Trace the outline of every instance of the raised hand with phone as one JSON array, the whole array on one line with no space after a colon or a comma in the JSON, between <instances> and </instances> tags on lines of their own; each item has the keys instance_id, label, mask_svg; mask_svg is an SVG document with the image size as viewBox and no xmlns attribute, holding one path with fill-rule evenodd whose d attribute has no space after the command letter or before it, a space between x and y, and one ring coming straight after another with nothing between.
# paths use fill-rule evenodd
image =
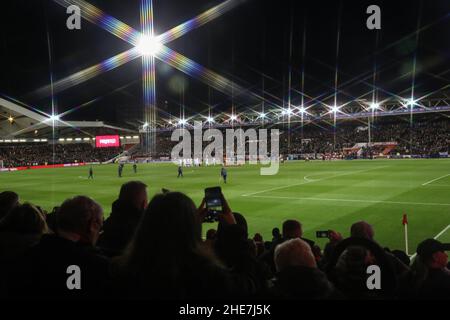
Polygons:
<instances>
[{"instance_id":1,"label":"raised hand with phone","mask_svg":"<svg viewBox=\"0 0 450 320\"><path fill-rule=\"evenodd\" d=\"M199 209L199 213L203 216L203 222L213 222L222 221L228 224L235 224L236 222L233 214L230 208L228 203L223 195L220 187L205 188L205 196Z\"/></svg>"}]
</instances>

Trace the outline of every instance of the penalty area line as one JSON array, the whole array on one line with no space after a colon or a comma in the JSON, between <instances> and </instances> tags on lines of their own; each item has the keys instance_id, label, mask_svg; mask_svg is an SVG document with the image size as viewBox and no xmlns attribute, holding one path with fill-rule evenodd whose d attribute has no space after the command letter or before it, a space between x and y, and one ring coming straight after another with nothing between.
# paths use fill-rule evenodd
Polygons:
<instances>
[{"instance_id":1,"label":"penalty area line","mask_svg":"<svg viewBox=\"0 0 450 320\"><path fill-rule=\"evenodd\" d=\"M448 176L450 176L450 174L445 174L447 175L444 175L440 177L434 179L426 182L421 185L424 186L425 186L439 180L444 178Z\"/></svg>"},{"instance_id":2,"label":"penalty area line","mask_svg":"<svg viewBox=\"0 0 450 320\"><path fill-rule=\"evenodd\" d=\"M439 206L450 206L450 203L445 203L423 202L412 202L400 201L378 200L356 199L350 199L328 198L306 197L298 197L276 196L264 196L252 195L248 197L260 198L281 199L295 200L306 201L323 201L346 202L350 202L371 203L375 203L398 204L410 205Z\"/></svg>"},{"instance_id":3,"label":"penalty area line","mask_svg":"<svg viewBox=\"0 0 450 320\"><path fill-rule=\"evenodd\" d=\"M246 194L240 195L244 197L252 196L263 193L287 188L295 186L304 185L309 183L318 182L338 177L343 176L361 173L367 172L372 170L381 169L385 168L390 166L379 166L381 167L372 168L365 170L353 171L349 172L345 172L341 174L338 174L323 178L315 180L310 179L294 184L276 187ZM314 174L312 174L305 176L308 177Z\"/></svg>"}]
</instances>

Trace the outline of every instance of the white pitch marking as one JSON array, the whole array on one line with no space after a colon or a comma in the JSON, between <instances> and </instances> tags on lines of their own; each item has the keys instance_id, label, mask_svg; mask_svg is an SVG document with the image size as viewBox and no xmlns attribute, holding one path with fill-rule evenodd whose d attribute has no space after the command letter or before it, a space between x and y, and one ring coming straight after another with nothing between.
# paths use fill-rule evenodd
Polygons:
<instances>
[{"instance_id":1,"label":"white pitch marking","mask_svg":"<svg viewBox=\"0 0 450 320\"><path fill-rule=\"evenodd\" d=\"M422 186L425 186L431 183L439 180L448 176L450 176L450 174L445 174L447 175L444 175L435 179L429 181L422 184Z\"/></svg>"},{"instance_id":2,"label":"white pitch marking","mask_svg":"<svg viewBox=\"0 0 450 320\"><path fill-rule=\"evenodd\" d=\"M261 196L253 195L249 197L262 198L287 199L294 200L317 201L328 201L351 202L374 203L400 204L411 205L418 205L441 206L450 206L450 203L445 203L423 202L412 202L396 201L378 200L356 199L349 199L327 198L305 197L297 197L275 196Z\"/></svg>"},{"instance_id":3,"label":"white pitch marking","mask_svg":"<svg viewBox=\"0 0 450 320\"><path fill-rule=\"evenodd\" d=\"M450 227L450 225L449 225L446 227L433 238L436 239L438 238L447 231ZM416 257L417 253L414 253L410 258L411 261Z\"/></svg>"},{"instance_id":4,"label":"white pitch marking","mask_svg":"<svg viewBox=\"0 0 450 320\"><path fill-rule=\"evenodd\" d=\"M302 185L314 182L317 182L337 177L342 176L360 173L365 172L372 170L380 169L385 168L390 166L380 166L380 167L363 170L348 172L341 174L339 174L315 180L308 180L305 182L303 181L299 183L288 185L277 187L272 188L264 190L246 194L243 194L244 197L251 196L258 194L281 189L288 188L294 186Z\"/></svg>"}]
</instances>

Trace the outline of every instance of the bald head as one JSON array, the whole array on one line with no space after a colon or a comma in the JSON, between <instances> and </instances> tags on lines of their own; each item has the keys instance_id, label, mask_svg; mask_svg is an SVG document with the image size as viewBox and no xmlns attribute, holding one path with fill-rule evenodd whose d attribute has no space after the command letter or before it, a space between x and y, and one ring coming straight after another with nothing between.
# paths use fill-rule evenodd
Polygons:
<instances>
[{"instance_id":1,"label":"bald head","mask_svg":"<svg viewBox=\"0 0 450 320\"><path fill-rule=\"evenodd\" d=\"M372 226L368 223L364 221L360 221L356 223L354 223L351 227L351 237L362 238L374 241L374 230Z\"/></svg>"},{"instance_id":2,"label":"bald head","mask_svg":"<svg viewBox=\"0 0 450 320\"><path fill-rule=\"evenodd\" d=\"M277 271L283 271L286 267L299 266L312 268L316 268L316 263L315 258L312 252L310 245L304 241L298 238L296 238L284 242L276 247L274 255L275 264Z\"/></svg>"}]
</instances>

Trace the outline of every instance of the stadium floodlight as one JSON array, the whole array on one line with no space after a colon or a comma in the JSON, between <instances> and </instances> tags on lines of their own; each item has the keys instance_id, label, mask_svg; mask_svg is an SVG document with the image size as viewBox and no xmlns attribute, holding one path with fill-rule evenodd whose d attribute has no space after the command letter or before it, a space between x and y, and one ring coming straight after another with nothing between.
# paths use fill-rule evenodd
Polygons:
<instances>
[{"instance_id":1,"label":"stadium floodlight","mask_svg":"<svg viewBox=\"0 0 450 320\"><path fill-rule=\"evenodd\" d=\"M145 129L149 126L148 122L145 122L143 125L143 129Z\"/></svg>"},{"instance_id":2,"label":"stadium floodlight","mask_svg":"<svg viewBox=\"0 0 450 320\"><path fill-rule=\"evenodd\" d=\"M51 115L49 119L52 121L59 121L60 119L61 118L57 115L53 115L55 114Z\"/></svg>"},{"instance_id":3,"label":"stadium floodlight","mask_svg":"<svg viewBox=\"0 0 450 320\"><path fill-rule=\"evenodd\" d=\"M233 114L231 115L230 116L230 120L235 121L237 120L237 116Z\"/></svg>"},{"instance_id":4,"label":"stadium floodlight","mask_svg":"<svg viewBox=\"0 0 450 320\"><path fill-rule=\"evenodd\" d=\"M406 99L404 103L404 106L408 106L413 107L417 104L417 100L416 100L412 98L408 99Z\"/></svg>"},{"instance_id":5,"label":"stadium floodlight","mask_svg":"<svg viewBox=\"0 0 450 320\"><path fill-rule=\"evenodd\" d=\"M214 122L214 118L210 116L209 115L206 119L207 122L210 123Z\"/></svg>"},{"instance_id":6,"label":"stadium floodlight","mask_svg":"<svg viewBox=\"0 0 450 320\"><path fill-rule=\"evenodd\" d=\"M156 37L146 36L141 36L136 47L137 51L141 54L147 56L149 55L152 56L156 55L161 49L162 47L162 43L158 41Z\"/></svg>"},{"instance_id":7,"label":"stadium floodlight","mask_svg":"<svg viewBox=\"0 0 450 320\"><path fill-rule=\"evenodd\" d=\"M260 113L259 116L259 117L263 119L266 118L267 115L263 112L264 113Z\"/></svg>"},{"instance_id":8,"label":"stadium floodlight","mask_svg":"<svg viewBox=\"0 0 450 320\"><path fill-rule=\"evenodd\" d=\"M303 106L299 108L299 112L302 114L305 114L306 112L306 108L304 108Z\"/></svg>"},{"instance_id":9,"label":"stadium floodlight","mask_svg":"<svg viewBox=\"0 0 450 320\"><path fill-rule=\"evenodd\" d=\"M332 112L335 113L339 112L340 108L338 106L334 105L331 109Z\"/></svg>"},{"instance_id":10,"label":"stadium floodlight","mask_svg":"<svg viewBox=\"0 0 450 320\"><path fill-rule=\"evenodd\" d=\"M11 116L10 117L9 115L8 120L11 124L14 120L15 119Z\"/></svg>"},{"instance_id":11,"label":"stadium floodlight","mask_svg":"<svg viewBox=\"0 0 450 320\"><path fill-rule=\"evenodd\" d=\"M370 108L373 112L374 111L380 108L380 104L378 103L373 102L372 104L371 102Z\"/></svg>"},{"instance_id":12,"label":"stadium floodlight","mask_svg":"<svg viewBox=\"0 0 450 320\"><path fill-rule=\"evenodd\" d=\"M185 125L187 122L188 121L184 119L180 119L178 122L179 125Z\"/></svg>"}]
</instances>

